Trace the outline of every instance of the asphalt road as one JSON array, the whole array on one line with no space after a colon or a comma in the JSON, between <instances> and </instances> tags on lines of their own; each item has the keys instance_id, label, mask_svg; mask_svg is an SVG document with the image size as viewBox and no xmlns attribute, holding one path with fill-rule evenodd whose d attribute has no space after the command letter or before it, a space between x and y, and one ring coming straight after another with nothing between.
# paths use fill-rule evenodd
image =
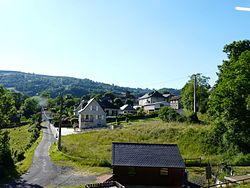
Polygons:
<instances>
[{"instance_id":1,"label":"asphalt road","mask_svg":"<svg viewBox=\"0 0 250 188\"><path fill-rule=\"evenodd\" d=\"M43 137L35 152L32 165L28 172L24 174L18 179L10 183L3 186L5 188L34 187L38 188L48 186L46 185L59 186L82 185L87 183L91 183L96 180L96 176L90 176L82 175L78 172L75 172L72 168L63 166L57 166L52 163L49 156L49 150L50 146L55 140L51 131L49 127L49 123L45 123L47 124L43 127Z\"/></svg>"}]
</instances>

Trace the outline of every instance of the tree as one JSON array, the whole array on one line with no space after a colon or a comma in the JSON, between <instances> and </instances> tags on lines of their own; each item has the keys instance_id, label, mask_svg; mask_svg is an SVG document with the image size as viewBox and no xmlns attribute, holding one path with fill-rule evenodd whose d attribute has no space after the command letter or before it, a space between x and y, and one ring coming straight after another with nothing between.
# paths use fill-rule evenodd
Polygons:
<instances>
[{"instance_id":1,"label":"tree","mask_svg":"<svg viewBox=\"0 0 250 188\"><path fill-rule=\"evenodd\" d=\"M9 142L10 138L9 137L8 132L5 131L3 132L0 131L0 163L2 163L5 167L6 168L14 168L14 164L13 160L11 156L11 152L9 146Z\"/></svg>"},{"instance_id":2,"label":"tree","mask_svg":"<svg viewBox=\"0 0 250 188\"><path fill-rule=\"evenodd\" d=\"M219 134L222 138L218 138L223 143L220 143L224 148L232 150L236 152L250 152L250 126L249 128L250 116L249 102L250 94L250 41L246 40L242 41L234 42L224 47L224 52L226 52L228 56L228 60L224 61L222 66L219 67L218 79L215 87L211 94L209 102L209 114L215 124L217 130L222 130Z\"/></svg>"},{"instance_id":3,"label":"tree","mask_svg":"<svg viewBox=\"0 0 250 188\"><path fill-rule=\"evenodd\" d=\"M0 128L2 128L9 124L12 120L16 114L17 113L15 105L15 102L10 93L2 86L0 86Z\"/></svg>"},{"instance_id":4,"label":"tree","mask_svg":"<svg viewBox=\"0 0 250 188\"><path fill-rule=\"evenodd\" d=\"M158 115L161 120L168 122L176 121L181 119L180 113L179 115L173 108L166 106L164 107L163 107L159 110L159 114Z\"/></svg>"},{"instance_id":5,"label":"tree","mask_svg":"<svg viewBox=\"0 0 250 188\"><path fill-rule=\"evenodd\" d=\"M106 92L105 94L104 92L104 97L113 102L115 98L114 94L111 92Z\"/></svg>"},{"instance_id":6,"label":"tree","mask_svg":"<svg viewBox=\"0 0 250 188\"><path fill-rule=\"evenodd\" d=\"M29 118L34 114L38 113L40 110L39 102L37 97L29 97L31 98L27 98L24 102L24 103L21 107L22 114L27 118Z\"/></svg>"},{"instance_id":7,"label":"tree","mask_svg":"<svg viewBox=\"0 0 250 188\"><path fill-rule=\"evenodd\" d=\"M125 104L132 105L133 107L133 100L127 98L125 101Z\"/></svg>"},{"instance_id":8,"label":"tree","mask_svg":"<svg viewBox=\"0 0 250 188\"><path fill-rule=\"evenodd\" d=\"M123 106L123 103L121 99L119 98L115 98L114 100L114 104L119 107Z\"/></svg>"},{"instance_id":9,"label":"tree","mask_svg":"<svg viewBox=\"0 0 250 188\"><path fill-rule=\"evenodd\" d=\"M201 74L196 74L196 80L197 80L196 85L196 91L197 107L197 111L204 113L206 112L208 106L207 105L209 94L210 85L208 83L209 77L202 76ZM192 75L189 80L182 89L181 92L181 101L184 108L188 110L193 111L194 105L194 77L195 75Z\"/></svg>"}]
</instances>

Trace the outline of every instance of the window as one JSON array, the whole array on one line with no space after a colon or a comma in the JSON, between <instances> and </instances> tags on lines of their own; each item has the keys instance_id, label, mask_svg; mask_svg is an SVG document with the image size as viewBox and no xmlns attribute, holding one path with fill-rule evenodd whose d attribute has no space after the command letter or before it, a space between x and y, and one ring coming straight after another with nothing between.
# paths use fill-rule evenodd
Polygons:
<instances>
[{"instance_id":1,"label":"window","mask_svg":"<svg viewBox=\"0 0 250 188\"><path fill-rule=\"evenodd\" d=\"M135 167L128 167L128 175L131 175L132 176L136 174L136 172Z\"/></svg>"},{"instance_id":2,"label":"window","mask_svg":"<svg viewBox=\"0 0 250 188\"><path fill-rule=\"evenodd\" d=\"M86 115L85 118L87 121L89 119L89 115Z\"/></svg>"},{"instance_id":3,"label":"window","mask_svg":"<svg viewBox=\"0 0 250 188\"><path fill-rule=\"evenodd\" d=\"M168 168L161 168L160 171L160 175L167 176L168 174Z\"/></svg>"},{"instance_id":4,"label":"window","mask_svg":"<svg viewBox=\"0 0 250 188\"><path fill-rule=\"evenodd\" d=\"M96 106L96 111L98 111L98 106Z\"/></svg>"},{"instance_id":5,"label":"window","mask_svg":"<svg viewBox=\"0 0 250 188\"><path fill-rule=\"evenodd\" d=\"M90 108L91 112L93 110L93 106L91 104Z\"/></svg>"}]
</instances>

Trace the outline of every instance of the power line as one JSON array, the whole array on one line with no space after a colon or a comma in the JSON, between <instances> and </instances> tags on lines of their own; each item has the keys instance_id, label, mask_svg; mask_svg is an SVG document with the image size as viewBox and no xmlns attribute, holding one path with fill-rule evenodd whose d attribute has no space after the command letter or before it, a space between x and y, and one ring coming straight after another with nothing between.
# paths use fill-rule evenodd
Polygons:
<instances>
[{"instance_id":1,"label":"power line","mask_svg":"<svg viewBox=\"0 0 250 188\"><path fill-rule=\"evenodd\" d=\"M159 82L157 82L146 84L148 86L159 84L161 84L169 82L177 81L189 78L193 75L187 75L189 76L185 76L176 78L163 81ZM204 75L210 73L216 73L216 71L214 70L210 70L212 71L205 72L201 72L197 73L200 74Z\"/></svg>"}]
</instances>

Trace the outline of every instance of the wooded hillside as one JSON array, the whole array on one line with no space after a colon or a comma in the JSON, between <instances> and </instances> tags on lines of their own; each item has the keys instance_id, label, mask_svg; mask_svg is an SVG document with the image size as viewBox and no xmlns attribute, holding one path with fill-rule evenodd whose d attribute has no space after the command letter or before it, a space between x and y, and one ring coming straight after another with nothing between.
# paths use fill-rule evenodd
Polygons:
<instances>
[{"instance_id":1,"label":"wooded hillside","mask_svg":"<svg viewBox=\"0 0 250 188\"><path fill-rule=\"evenodd\" d=\"M128 91L136 97L139 97L151 90L147 89L122 87L114 85L97 82L87 79L80 79L71 77L55 76L42 75L12 71L0 71L0 82L4 87L11 88L18 91L22 92L30 96L40 95L43 92L48 92L51 97L56 97L61 91L65 94L71 94L76 97L80 97L84 95L98 94L102 94L108 91L110 91L115 94L120 95ZM169 93L170 92L174 94L179 94L179 90L173 89L169 89Z\"/></svg>"}]
</instances>

